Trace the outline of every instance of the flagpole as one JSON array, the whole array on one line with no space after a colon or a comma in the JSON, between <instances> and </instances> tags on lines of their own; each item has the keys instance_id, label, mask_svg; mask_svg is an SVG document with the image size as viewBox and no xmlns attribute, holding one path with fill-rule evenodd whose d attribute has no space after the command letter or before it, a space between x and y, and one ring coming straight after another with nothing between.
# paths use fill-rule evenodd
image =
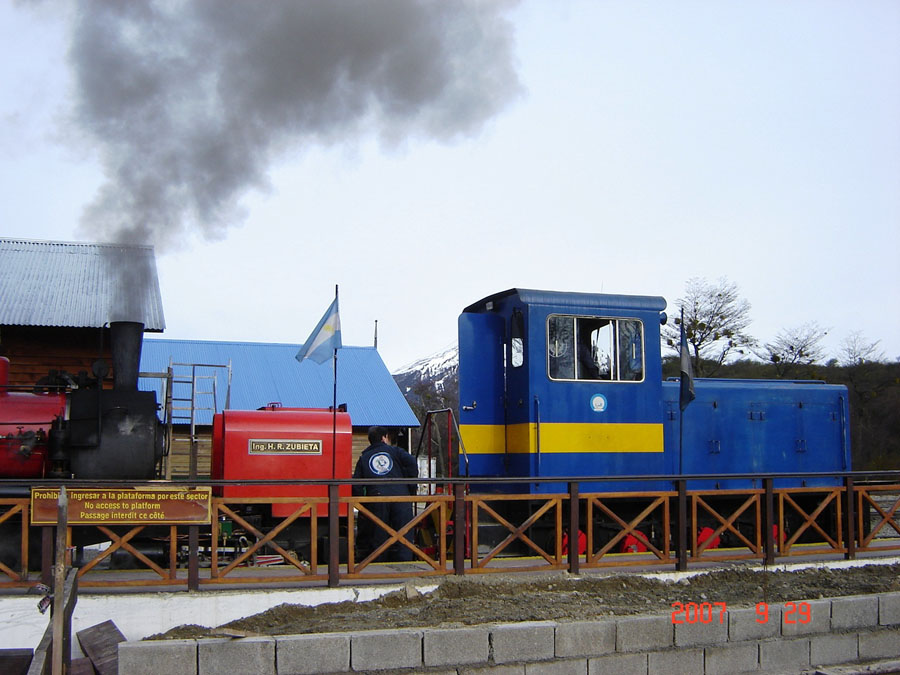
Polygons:
<instances>
[{"instance_id":1,"label":"flagpole","mask_svg":"<svg viewBox=\"0 0 900 675\"><path fill-rule=\"evenodd\" d=\"M337 351L342 347L338 298L338 285L335 284L335 298L307 340L301 347L295 356L296 360L302 364L307 359L312 361L319 365L324 365L330 356L332 360L333 378L332 415L333 419L332 430L332 480L336 479L336 451L337 389Z\"/></svg>"},{"instance_id":2,"label":"flagpole","mask_svg":"<svg viewBox=\"0 0 900 675\"><path fill-rule=\"evenodd\" d=\"M678 510L677 541L678 557L677 570L682 571L687 569L688 547L694 548L691 542L695 539L688 534L689 526L687 520L687 504L686 495L687 483L684 479L683 452L684 411L687 404L686 390L684 381L688 374L685 363L686 355L689 360L684 324L684 310L682 305L681 310L679 357L680 368L679 391L679 430L678 471L679 479L676 483L678 494ZM688 380L692 387L692 373Z\"/></svg>"},{"instance_id":3,"label":"flagpole","mask_svg":"<svg viewBox=\"0 0 900 675\"><path fill-rule=\"evenodd\" d=\"M684 377L686 373L680 372L679 389L679 460L678 473L680 476L683 472L683 430L684 426L683 422L685 405L684 405L681 393L683 389L681 381ZM680 329L681 333L679 345L679 363L683 362L684 356L681 352L684 350L685 344L684 319L684 312L682 306L681 311L681 316Z\"/></svg>"},{"instance_id":4,"label":"flagpole","mask_svg":"<svg viewBox=\"0 0 900 675\"><path fill-rule=\"evenodd\" d=\"M337 365L337 359L338 349L335 345L333 352L333 403L332 407L333 421L332 446L332 479L336 479L336 459L337 451L336 436L337 400L337 378L338 374ZM335 302L337 307L338 299L338 286L336 283L335 288Z\"/></svg>"}]
</instances>

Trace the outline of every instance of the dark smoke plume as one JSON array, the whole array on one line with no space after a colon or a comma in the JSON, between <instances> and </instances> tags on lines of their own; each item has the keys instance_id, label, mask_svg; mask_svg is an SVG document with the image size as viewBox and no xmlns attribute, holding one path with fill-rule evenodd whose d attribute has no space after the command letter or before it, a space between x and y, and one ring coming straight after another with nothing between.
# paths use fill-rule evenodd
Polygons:
<instances>
[{"instance_id":1,"label":"dark smoke plume","mask_svg":"<svg viewBox=\"0 0 900 675\"><path fill-rule=\"evenodd\" d=\"M318 144L341 144L371 133L389 146L413 137L447 142L472 134L515 97L521 88L512 61L512 28L505 14L511 2L447 0L160 1L152 2L85 0L79 3L70 57L77 73L76 123L97 144L107 180L85 212L81 228L102 240L153 243L159 248L173 244L186 228L197 227L208 238L222 238L227 227L244 219L237 202L249 188L266 188L268 165L283 152Z\"/></svg>"}]
</instances>

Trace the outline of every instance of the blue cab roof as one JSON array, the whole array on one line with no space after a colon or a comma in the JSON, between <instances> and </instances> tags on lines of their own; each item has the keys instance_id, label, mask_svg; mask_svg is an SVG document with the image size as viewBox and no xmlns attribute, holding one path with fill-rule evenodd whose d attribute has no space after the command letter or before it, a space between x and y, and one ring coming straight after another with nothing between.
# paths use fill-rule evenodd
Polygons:
<instances>
[{"instance_id":1,"label":"blue cab roof","mask_svg":"<svg viewBox=\"0 0 900 675\"><path fill-rule=\"evenodd\" d=\"M586 310L598 309L603 310L629 309L636 310L661 311L666 308L666 300L660 296L622 295L599 293L567 292L515 288L496 293L466 307L462 312L486 312L489 303L495 303L515 295L524 305L537 305Z\"/></svg>"}]
</instances>

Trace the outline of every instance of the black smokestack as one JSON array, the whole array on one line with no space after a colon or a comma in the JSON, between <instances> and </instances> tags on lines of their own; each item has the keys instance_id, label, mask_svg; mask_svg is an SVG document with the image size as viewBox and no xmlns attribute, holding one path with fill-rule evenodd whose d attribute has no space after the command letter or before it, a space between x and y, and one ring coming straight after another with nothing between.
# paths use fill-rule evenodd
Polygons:
<instances>
[{"instance_id":1,"label":"black smokestack","mask_svg":"<svg viewBox=\"0 0 900 675\"><path fill-rule=\"evenodd\" d=\"M110 323L110 338L113 364L114 388L119 391L137 391L144 324L136 322L119 321Z\"/></svg>"},{"instance_id":2,"label":"black smokestack","mask_svg":"<svg viewBox=\"0 0 900 675\"><path fill-rule=\"evenodd\" d=\"M107 180L83 215L82 228L102 240L173 245L180 230L196 225L208 238L222 237L227 227L243 219L237 202L248 189L266 187L268 166L280 153L314 144L344 144L372 134L388 145L398 145L416 136L448 142L475 133L518 94L520 87L512 61L512 29L504 14L514 3L434 0L329 0L294 2L116 2L83 0L79 5L70 56L77 75L76 123L98 145Z\"/></svg>"}]
</instances>

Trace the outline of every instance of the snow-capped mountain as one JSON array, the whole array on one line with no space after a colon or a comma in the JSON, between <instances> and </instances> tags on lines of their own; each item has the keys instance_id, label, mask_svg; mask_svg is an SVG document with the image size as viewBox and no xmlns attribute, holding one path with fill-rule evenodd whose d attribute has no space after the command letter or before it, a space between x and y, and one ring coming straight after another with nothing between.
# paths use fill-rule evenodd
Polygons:
<instances>
[{"instance_id":1,"label":"snow-capped mountain","mask_svg":"<svg viewBox=\"0 0 900 675\"><path fill-rule=\"evenodd\" d=\"M403 393L406 394L416 385L423 382L431 383L436 391L441 391L458 379L458 347L454 344L437 353L414 362L402 368L392 375Z\"/></svg>"}]
</instances>

